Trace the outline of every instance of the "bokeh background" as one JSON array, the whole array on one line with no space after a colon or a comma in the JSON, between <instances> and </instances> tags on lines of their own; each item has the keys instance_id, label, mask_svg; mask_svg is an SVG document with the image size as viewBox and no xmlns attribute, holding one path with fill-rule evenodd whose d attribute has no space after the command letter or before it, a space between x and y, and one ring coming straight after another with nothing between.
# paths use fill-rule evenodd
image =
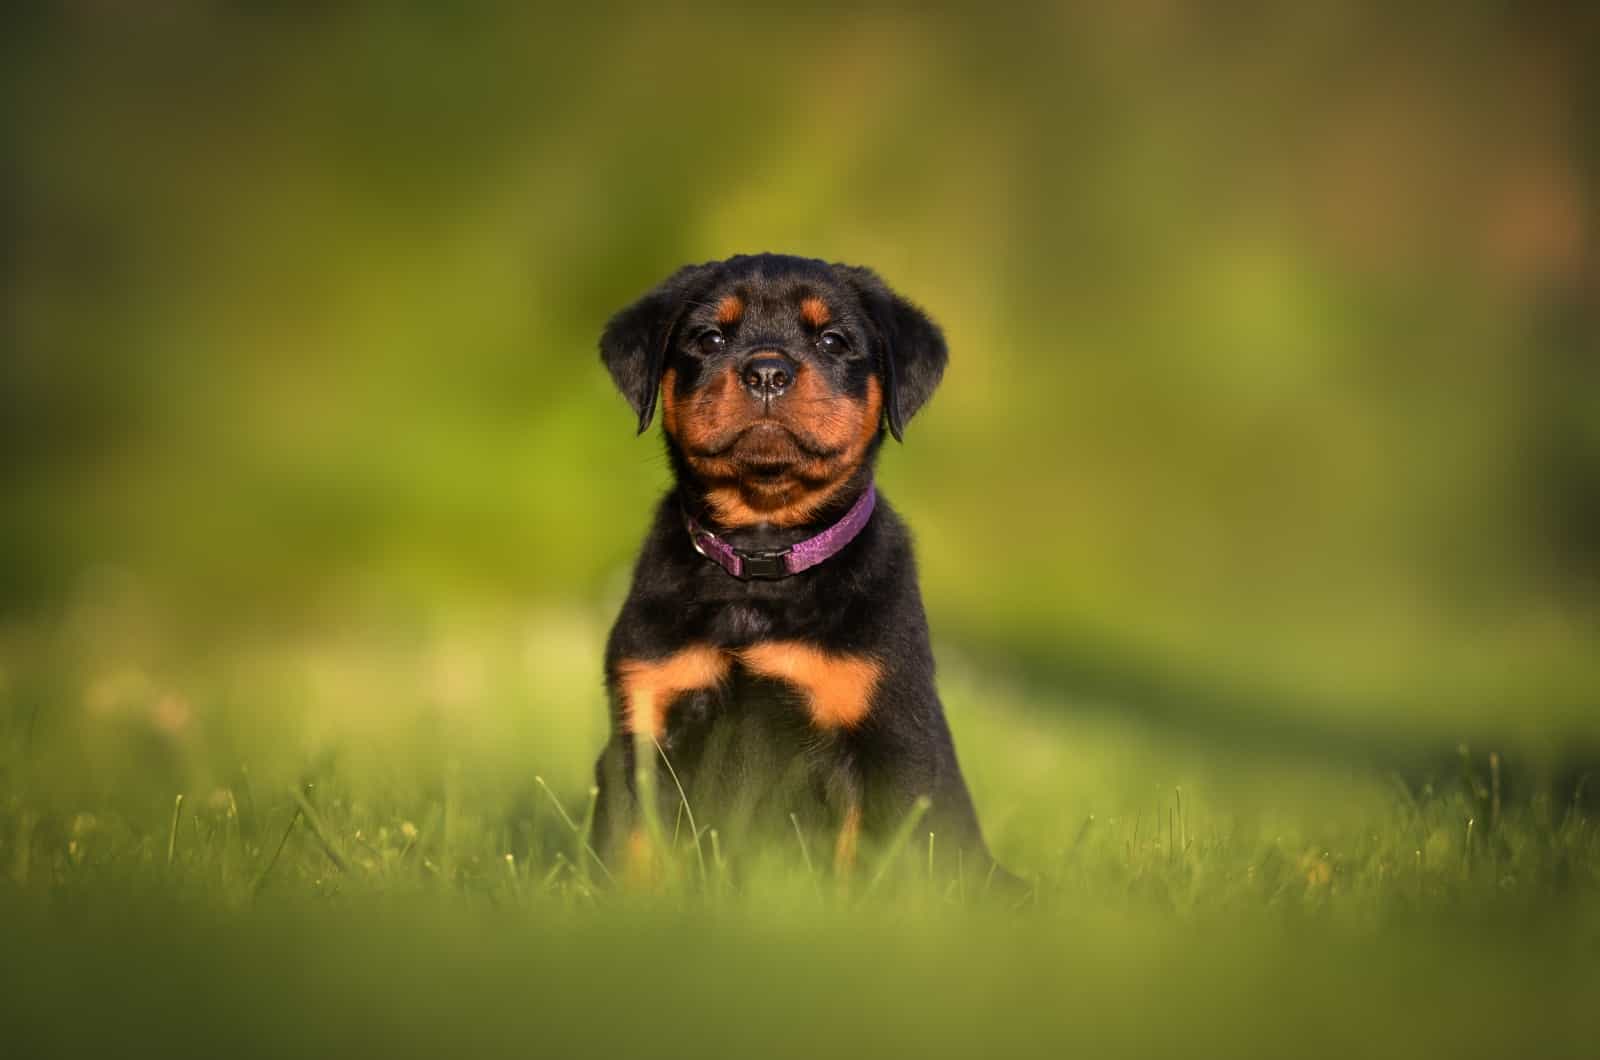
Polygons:
<instances>
[{"instance_id":1,"label":"bokeh background","mask_svg":"<svg viewBox=\"0 0 1600 1060\"><path fill-rule=\"evenodd\" d=\"M1600 592L1600 21L1595 4L1442 2L763 6L291 4L63 0L4 5L0 44L0 931L0 1053L262 1054L844 1055L895 1050L937 1055L1589 1056L1600 1033L1600 827ZM641 437L596 357L604 320L682 263L764 249L871 265L944 324L953 354L945 385L881 461L881 483L915 530L944 703L991 848L1034 887L1021 910L937 878L918 834L851 885L763 853L660 841L660 877L609 887L579 825L605 720L600 651L666 466L659 437Z\"/></svg>"},{"instance_id":2,"label":"bokeh background","mask_svg":"<svg viewBox=\"0 0 1600 1060\"><path fill-rule=\"evenodd\" d=\"M352 726L426 744L462 702L508 761L555 757L576 783L600 721L597 650L666 467L656 437L637 438L595 355L605 318L681 263L769 249L872 265L944 324L953 354L944 388L882 461L882 483L917 531L927 601L941 656L1086 710L1146 718L1202 739L1382 761L1488 743L1582 762L1600 735L1600 232L1600 77L1592 12L1556 4L1068 5L704 12L595 5L556 17L527 6L296 6L76 3L9 8L1 37L5 347L0 372L0 685L29 741L53 726L71 755L90 755L82 731L116 718L109 769L129 732L202 733L212 762L319 746L306 728ZM584 719L568 747L543 748L535 702Z\"/></svg>"}]
</instances>

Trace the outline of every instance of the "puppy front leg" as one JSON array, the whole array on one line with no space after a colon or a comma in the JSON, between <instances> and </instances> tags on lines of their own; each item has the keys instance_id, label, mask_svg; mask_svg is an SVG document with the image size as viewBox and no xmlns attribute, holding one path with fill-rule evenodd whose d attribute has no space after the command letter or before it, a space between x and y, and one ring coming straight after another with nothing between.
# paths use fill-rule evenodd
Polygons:
<instances>
[{"instance_id":1,"label":"puppy front leg","mask_svg":"<svg viewBox=\"0 0 1600 1060\"><path fill-rule=\"evenodd\" d=\"M644 826L676 792L676 786L658 773L655 749L665 737L667 718L675 702L686 694L714 689L726 679L732 662L727 655L709 645L695 645L655 658L620 658L608 667L608 682L613 702L613 734L597 766L597 779L606 809L606 842L613 851L624 835L630 864L649 857L650 841ZM640 803L639 778L655 776L647 805Z\"/></svg>"}]
</instances>

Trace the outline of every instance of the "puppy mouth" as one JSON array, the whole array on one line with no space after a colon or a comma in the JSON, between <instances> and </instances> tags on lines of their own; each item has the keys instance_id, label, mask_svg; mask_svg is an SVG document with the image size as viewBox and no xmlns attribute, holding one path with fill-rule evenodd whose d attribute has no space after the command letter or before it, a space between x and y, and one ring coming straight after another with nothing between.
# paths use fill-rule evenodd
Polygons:
<instances>
[{"instance_id":1,"label":"puppy mouth","mask_svg":"<svg viewBox=\"0 0 1600 1060\"><path fill-rule=\"evenodd\" d=\"M814 442L777 420L763 417L738 429L718 443L698 450L695 455L707 458L725 458L747 473L759 477L780 475L797 463L809 459L825 459L835 455L835 450L817 446Z\"/></svg>"}]
</instances>

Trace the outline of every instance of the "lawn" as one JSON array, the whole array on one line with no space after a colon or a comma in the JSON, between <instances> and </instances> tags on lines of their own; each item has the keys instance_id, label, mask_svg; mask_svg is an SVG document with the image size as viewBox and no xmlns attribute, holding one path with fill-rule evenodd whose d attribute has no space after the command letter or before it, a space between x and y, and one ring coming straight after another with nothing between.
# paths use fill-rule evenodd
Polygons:
<instances>
[{"instance_id":1,"label":"lawn","mask_svg":"<svg viewBox=\"0 0 1600 1060\"><path fill-rule=\"evenodd\" d=\"M602 731L598 614L574 608L266 637L203 655L108 607L46 631L14 629L6 643L0 870L6 1052L19 1056L71 1053L319 1054L764 1055L835 1053L1301 1055L1590 1055L1600 1027L1600 837L1586 796L1539 779L1539 769L1487 749L1461 749L1448 772L1408 775L1302 748L1270 750L1125 717L944 649L941 681L963 761L995 852L1033 888L1019 897L929 874L924 833L872 858L843 886L799 850L722 850L703 819L699 852L682 820L663 822L665 850L651 878L620 881L581 845L589 766Z\"/></svg>"}]
</instances>

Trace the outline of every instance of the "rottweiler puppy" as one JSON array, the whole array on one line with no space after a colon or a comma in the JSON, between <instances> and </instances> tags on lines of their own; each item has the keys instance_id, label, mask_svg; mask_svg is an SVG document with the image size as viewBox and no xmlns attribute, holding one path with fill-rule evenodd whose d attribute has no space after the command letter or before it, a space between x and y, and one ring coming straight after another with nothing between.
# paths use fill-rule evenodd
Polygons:
<instances>
[{"instance_id":1,"label":"rottweiler puppy","mask_svg":"<svg viewBox=\"0 0 1600 1060\"><path fill-rule=\"evenodd\" d=\"M630 590L606 644L605 673L611 706L611 737L597 765L599 835L614 851L626 836L639 843L640 755L651 756L661 822L673 828L686 800L701 829L718 826L723 835L758 822L792 836L791 823L833 836L837 871L848 872L859 842L883 838L931 799L916 834L919 852L931 830L941 860L983 870L991 865L934 684L934 665L908 530L873 484L873 467L886 432L898 440L939 383L948 356L940 328L869 269L763 253L685 267L610 320L599 343L602 360L646 431L658 407L675 486L661 499L637 560Z\"/></svg>"}]
</instances>

